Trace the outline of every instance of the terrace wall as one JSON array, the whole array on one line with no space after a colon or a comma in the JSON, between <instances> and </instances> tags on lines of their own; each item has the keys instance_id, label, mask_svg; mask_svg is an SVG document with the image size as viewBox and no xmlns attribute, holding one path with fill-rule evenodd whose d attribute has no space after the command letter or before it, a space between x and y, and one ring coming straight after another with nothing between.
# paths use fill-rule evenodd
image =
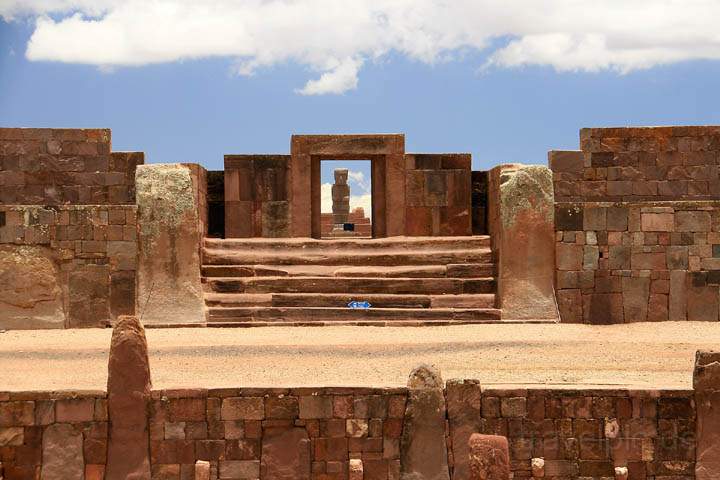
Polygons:
<instances>
[{"instance_id":1,"label":"terrace wall","mask_svg":"<svg viewBox=\"0 0 720 480\"><path fill-rule=\"evenodd\" d=\"M22 129L0 128L0 263L0 328L54 328L103 326L121 315L135 313L135 273L137 266L137 219L135 201L135 168L144 161L143 153L111 152L110 130L104 129Z\"/></svg>"},{"instance_id":2,"label":"terrace wall","mask_svg":"<svg viewBox=\"0 0 720 480\"><path fill-rule=\"evenodd\" d=\"M212 479L241 479L270 478L271 470L280 467L297 475L292 478L347 479L349 459L362 459L365 480L400 479L400 446L408 389L336 388L256 389L232 389L153 391L149 415L150 455L153 479L194 479L196 460L210 461ZM628 466L631 479L660 478L693 479L695 463L695 405L692 391L481 389L477 382L447 382L449 433L464 425L471 430L507 436L510 444L511 466L515 478L531 477L531 457L545 458L545 478L614 477L614 466ZM43 478L81 478L69 473L83 470L86 480L103 479L107 450L108 421L107 402L104 392L68 393L14 392L0 394L0 458L6 480L35 479L43 471ZM64 471L53 476L59 447L63 450ZM481 392L476 396L457 396L458 386ZM450 466L453 470L452 440L448 437ZM476 414L462 417L470 409Z\"/></svg>"},{"instance_id":3,"label":"terrace wall","mask_svg":"<svg viewBox=\"0 0 720 480\"><path fill-rule=\"evenodd\" d=\"M683 320L718 321L720 312L720 182L718 175L720 160L720 127L661 127L657 128L627 128L583 129L581 133L581 152L550 151L549 163L554 175L556 242L556 290L562 321L605 324L642 321Z\"/></svg>"}]
</instances>

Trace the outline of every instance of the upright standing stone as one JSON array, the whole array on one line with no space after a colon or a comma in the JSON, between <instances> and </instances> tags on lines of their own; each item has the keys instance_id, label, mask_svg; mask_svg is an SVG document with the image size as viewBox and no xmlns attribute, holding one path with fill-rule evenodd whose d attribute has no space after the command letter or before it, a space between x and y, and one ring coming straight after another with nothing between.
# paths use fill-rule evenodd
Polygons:
<instances>
[{"instance_id":1,"label":"upright standing stone","mask_svg":"<svg viewBox=\"0 0 720 480\"><path fill-rule=\"evenodd\" d=\"M43 431L42 452L42 459L41 480L83 480L84 476L83 438L82 432L77 430L72 424L52 424Z\"/></svg>"},{"instance_id":2,"label":"upright standing stone","mask_svg":"<svg viewBox=\"0 0 720 480\"><path fill-rule=\"evenodd\" d=\"M453 480L470 480L469 459L469 441L471 434L481 432L481 387L478 380L449 380L446 387L447 399L447 407L453 462L452 476Z\"/></svg>"},{"instance_id":3,"label":"upright standing stone","mask_svg":"<svg viewBox=\"0 0 720 480\"><path fill-rule=\"evenodd\" d=\"M498 253L497 297L503 312L503 319L558 319L554 288L555 262L555 236L553 180L552 173L546 166L532 165L500 165L490 172L489 206L490 230L494 251Z\"/></svg>"},{"instance_id":4,"label":"upright standing stone","mask_svg":"<svg viewBox=\"0 0 720 480\"><path fill-rule=\"evenodd\" d=\"M333 222L338 229L342 229L342 225L348 222L350 209L349 200L350 195L349 186L347 183L348 175L348 169L335 169L334 172L335 183L332 187L332 200Z\"/></svg>"},{"instance_id":5,"label":"upright standing stone","mask_svg":"<svg viewBox=\"0 0 720 480\"><path fill-rule=\"evenodd\" d=\"M720 352L708 351L697 351L693 378L696 407L696 453L695 476L696 480L715 480L720 479Z\"/></svg>"},{"instance_id":6,"label":"upright standing stone","mask_svg":"<svg viewBox=\"0 0 720 480\"><path fill-rule=\"evenodd\" d=\"M136 177L139 239L138 262L138 311L144 323L188 323L205 321L204 306L200 272L200 249L203 235L197 185L202 179L198 172L201 167L176 164L154 164L138 166Z\"/></svg>"},{"instance_id":7,"label":"upright standing stone","mask_svg":"<svg viewBox=\"0 0 720 480\"><path fill-rule=\"evenodd\" d=\"M411 372L408 382L408 400L405 413L404 424L401 440L401 480L449 480L445 426L446 410L442 379L439 370L431 366L420 365Z\"/></svg>"},{"instance_id":8,"label":"upright standing stone","mask_svg":"<svg viewBox=\"0 0 720 480\"><path fill-rule=\"evenodd\" d=\"M147 410L150 397L151 385L147 345L144 329L136 317L126 316L120 317L113 331L110 350L108 373L108 395L109 429L107 467L105 480L149 480L151 476L149 456L149 440Z\"/></svg>"},{"instance_id":9,"label":"upright standing stone","mask_svg":"<svg viewBox=\"0 0 720 480\"><path fill-rule=\"evenodd\" d=\"M470 480L510 480L510 471L509 450L507 438L501 436L489 435L484 435L476 433L470 437L469 444Z\"/></svg>"}]
</instances>

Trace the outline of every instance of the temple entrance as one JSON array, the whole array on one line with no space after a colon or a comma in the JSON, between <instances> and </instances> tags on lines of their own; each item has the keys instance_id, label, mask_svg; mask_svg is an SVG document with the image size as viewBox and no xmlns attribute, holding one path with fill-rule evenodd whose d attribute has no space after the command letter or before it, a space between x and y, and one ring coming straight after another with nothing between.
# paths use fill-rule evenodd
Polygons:
<instances>
[{"instance_id":1,"label":"temple entrance","mask_svg":"<svg viewBox=\"0 0 720 480\"><path fill-rule=\"evenodd\" d=\"M322 160L321 165L321 238L372 238L372 162L368 160Z\"/></svg>"}]
</instances>

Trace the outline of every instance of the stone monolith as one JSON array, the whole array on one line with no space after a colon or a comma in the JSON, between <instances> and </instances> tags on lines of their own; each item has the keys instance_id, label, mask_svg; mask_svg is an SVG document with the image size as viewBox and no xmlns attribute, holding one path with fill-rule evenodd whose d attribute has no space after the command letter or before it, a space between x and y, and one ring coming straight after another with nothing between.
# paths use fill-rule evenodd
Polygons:
<instances>
[{"instance_id":1,"label":"stone monolith","mask_svg":"<svg viewBox=\"0 0 720 480\"><path fill-rule=\"evenodd\" d=\"M696 356L693 379L696 408L696 452L695 475L696 480L720 480L720 352L710 351L697 351Z\"/></svg>"},{"instance_id":2,"label":"stone monolith","mask_svg":"<svg viewBox=\"0 0 720 480\"><path fill-rule=\"evenodd\" d=\"M508 442L506 437L491 435L486 435L475 433L469 438L469 467L471 480L510 480L510 466Z\"/></svg>"},{"instance_id":3,"label":"stone monolith","mask_svg":"<svg viewBox=\"0 0 720 480\"><path fill-rule=\"evenodd\" d=\"M105 480L149 480L151 476L149 454L148 406L150 398L151 384L147 346L144 330L136 316L122 316L118 321L113 331L110 350L108 372L108 400L109 426L107 466Z\"/></svg>"},{"instance_id":4,"label":"stone monolith","mask_svg":"<svg viewBox=\"0 0 720 480\"><path fill-rule=\"evenodd\" d=\"M403 430L401 440L401 480L449 480L447 447L445 435L445 427L446 409L442 378L439 370L434 367L426 365L420 365L411 372L408 382L408 400L405 413Z\"/></svg>"}]
</instances>

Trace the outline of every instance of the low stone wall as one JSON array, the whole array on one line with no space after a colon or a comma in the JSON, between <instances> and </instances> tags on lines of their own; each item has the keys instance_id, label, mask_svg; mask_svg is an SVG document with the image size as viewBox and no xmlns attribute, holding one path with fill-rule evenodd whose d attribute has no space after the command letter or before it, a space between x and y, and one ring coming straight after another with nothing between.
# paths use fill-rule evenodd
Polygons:
<instances>
[{"instance_id":1,"label":"low stone wall","mask_svg":"<svg viewBox=\"0 0 720 480\"><path fill-rule=\"evenodd\" d=\"M13 329L105 326L119 315L133 314L135 310L135 274L137 267L137 208L133 205L64 205L49 207L21 205L0 205L0 285L0 328Z\"/></svg>"},{"instance_id":2,"label":"low stone wall","mask_svg":"<svg viewBox=\"0 0 720 480\"><path fill-rule=\"evenodd\" d=\"M212 479L286 478L347 479L351 459L361 459L365 480L400 479L401 438L404 427L408 390L404 388L271 388L159 390L152 393L149 417L152 479L194 479L196 461L209 461ZM692 390L623 391L617 390L483 389L475 382L450 381L446 390L449 428L448 436L467 426L465 437L448 437L450 471L453 479L469 478L459 470L460 458L454 458L461 449L451 439L468 437L471 431L508 437L512 472L515 478L532 477L532 458L544 458L545 478L614 477L614 467L628 467L631 479L657 478L694 479L695 457L695 404ZM44 478L83 478L66 472L85 471L85 480L103 479L108 439L107 402L102 392L68 393L25 392L21 393L0 393L0 456L6 480L33 479L41 470ZM67 471L50 475L61 456ZM466 391L458 396L458 385Z\"/></svg>"},{"instance_id":3,"label":"low stone wall","mask_svg":"<svg viewBox=\"0 0 720 480\"><path fill-rule=\"evenodd\" d=\"M558 301L563 321L604 324L645 321L717 321L720 310L720 201L686 201L680 202L607 203L556 203L556 244Z\"/></svg>"}]
</instances>

